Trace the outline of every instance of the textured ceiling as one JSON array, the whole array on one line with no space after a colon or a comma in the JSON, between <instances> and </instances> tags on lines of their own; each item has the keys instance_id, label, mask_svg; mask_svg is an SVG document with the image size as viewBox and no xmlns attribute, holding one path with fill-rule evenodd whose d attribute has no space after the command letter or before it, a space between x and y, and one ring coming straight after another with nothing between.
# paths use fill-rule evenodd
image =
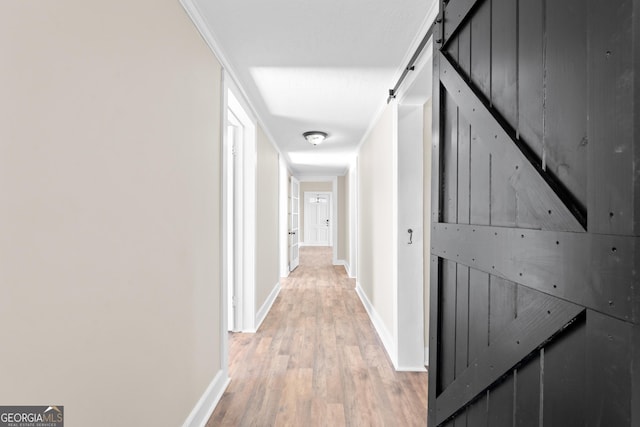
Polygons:
<instances>
[{"instance_id":1,"label":"textured ceiling","mask_svg":"<svg viewBox=\"0 0 640 427\"><path fill-rule=\"evenodd\" d=\"M297 175L328 175L343 174L354 155L358 145L385 101L389 90L395 83L418 41L423 37L432 15L434 0L326 0L322 1L296 0L194 0L237 80L244 90L266 129ZM309 130L322 130L330 135L323 144L315 147L305 141L301 134Z\"/></svg>"}]
</instances>

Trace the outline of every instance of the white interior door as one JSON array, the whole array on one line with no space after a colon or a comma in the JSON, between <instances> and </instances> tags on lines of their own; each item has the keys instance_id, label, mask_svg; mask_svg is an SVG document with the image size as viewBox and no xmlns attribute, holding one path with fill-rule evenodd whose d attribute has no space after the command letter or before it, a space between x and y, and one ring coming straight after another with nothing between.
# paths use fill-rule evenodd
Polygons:
<instances>
[{"instance_id":1,"label":"white interior door","mask_svg":"<svg viewBox=\"0 0 640 427\"><path fill-rule=\"evenodd\" d=\"M296 178L291 177L290 189L289 224L289 268L291 272L298 266L299 262L299 208L300 204L299 197L299 182Z\"/></svg>"},{"instance_id":2,"label":"white interior door","mask_svg":"<svg viewBox=\"0 0 640 427\"><path fill-rule=\"evenodd\" d=\"M305 245L320 246L331 246L331 227L332 225L330 220L331 214L330 205L331 197L331 193L305 193L305 208L304 239Z\"/></svg>"}]
</instances>

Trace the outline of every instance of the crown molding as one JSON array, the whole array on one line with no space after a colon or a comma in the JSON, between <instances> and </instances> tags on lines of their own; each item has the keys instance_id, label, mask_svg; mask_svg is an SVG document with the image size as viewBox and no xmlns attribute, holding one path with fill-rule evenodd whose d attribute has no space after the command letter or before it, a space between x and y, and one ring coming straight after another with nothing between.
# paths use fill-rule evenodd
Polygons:
<instances>
[{"instance_id":1,"label":"crown molding","mask_svg":"<svg viewBox=\"0 0 640 427\"><path fill-rule=\"evenodd\" d=\"M251 101L244 88L241 84L236 71L228 59L223 49L216 39L215 35L207 23L206 19L198 6L194 0L178 0L205 42L222 66L223 69L243 99L242 100L247 106L257 123L265 134L276 151L287 162L287 166L290 167L287 156L283 154L275 142L275 139L266 126L264 121Z\"/></svg>"}]
</instances>

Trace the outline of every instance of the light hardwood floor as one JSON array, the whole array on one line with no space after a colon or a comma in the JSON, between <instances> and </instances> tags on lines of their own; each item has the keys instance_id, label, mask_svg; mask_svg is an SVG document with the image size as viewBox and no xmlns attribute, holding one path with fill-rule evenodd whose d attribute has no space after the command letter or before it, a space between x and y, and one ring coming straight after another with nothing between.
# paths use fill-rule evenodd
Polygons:
<instances>
[{"instance_id":1,"label":"light hardwood floor","mask_svg":"<svg viewBox=\"0 0 640 427\"><path fill-rule=\"evenodd\" d=\"M355 281L347 277L344 268L331 265L331 248L305 247L300 250L300 265L288 278L282 280L282 289L269 314L256 334L230 333L230 370L231 382L206 426L425 426L427 410L427 373L396 373L354 289Z\"/></svg>"}]
</instances>

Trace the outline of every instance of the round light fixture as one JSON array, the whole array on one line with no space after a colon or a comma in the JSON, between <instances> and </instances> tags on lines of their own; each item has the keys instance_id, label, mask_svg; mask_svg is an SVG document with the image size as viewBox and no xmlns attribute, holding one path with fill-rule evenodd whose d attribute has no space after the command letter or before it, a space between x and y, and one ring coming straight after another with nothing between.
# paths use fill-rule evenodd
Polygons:
<instances>
[{"instance_id":1,"label":"round light fixture","mask_svg":"<svg viewBox=\"0 0 640 427\"><path fill-rule=\"evenodd\" d=\"M328 135L327 133L319 131L309 131L303 133L304 138L310 143L314 145L315 146L322 143Z\"/></svg>"}]
</instances>

